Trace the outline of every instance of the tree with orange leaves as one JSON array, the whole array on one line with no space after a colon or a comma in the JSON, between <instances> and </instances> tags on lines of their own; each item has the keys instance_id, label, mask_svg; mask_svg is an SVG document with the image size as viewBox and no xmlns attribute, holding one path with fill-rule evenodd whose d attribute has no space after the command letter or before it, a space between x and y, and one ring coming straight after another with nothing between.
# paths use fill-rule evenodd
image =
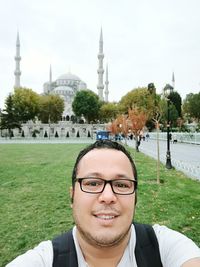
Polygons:
<instances>
[{"instance_id":1,"label":"tree with orange leaves","mask_svg":"<svg viewBox=\"0 0 200 267\"><path fill-rule=\"evenodd\" d=\"M118 124L117 126L117 121L115 120L111 122L107 125L106 129L113 135L115 135L119 133Z\"/></svg>"},{"instance_id":2,"label":"tree with orange leaves","mask_svg":"<svg viewBox=\"0 0 200 267\"><path fill-rule=\"evenodd\" d=\"M129 109L128 114L129 128L134 135L135 137L136 151L140 152L139 151L139 147L141 138L141 133L146 123L148 117L146 113L144 111L140 110L137 108L132 108L134 109Z\"/></svg>"},{"instance_id":3,"label":"tree with orange leaves","mask_svg":"<svg viewBox=\"0 0 200 267\"><path fill-rule=\"evenodd\" d=\"M128 120L127 115L121 114L122 115L118 115L116 119L108 125L107 130L111 132L111 134L116 136L116 135L120 134L123 135L124 139L125 139L125 143L127 144L126 139L127 141L128 130L129 132Z\"/></svg>"},{"instance_id":4,"label":"tree with orange leaves","mask_svg":"<svg viewBox=\"0 0 200 267\"><path fill-rule=\"evenodd\" d=\"M122 115L118 115L117 119L116 117L116 122L118 126L119 133L122 134L125 140L125 144L127 144L127 138L129 130L128 116L123 114Z\"/></svg>"}]
</instances>

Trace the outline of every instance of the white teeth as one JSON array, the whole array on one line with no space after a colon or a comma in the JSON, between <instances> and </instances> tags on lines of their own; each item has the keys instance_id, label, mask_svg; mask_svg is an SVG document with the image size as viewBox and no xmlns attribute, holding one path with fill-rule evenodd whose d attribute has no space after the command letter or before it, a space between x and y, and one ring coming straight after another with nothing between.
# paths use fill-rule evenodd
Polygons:
<instances>
[{"instance_id":1,"label":"white teeth","mask_svg":"<svg viewBox=\"0 0 200 267\"><path fill-rule=\"evenodd\" d=\"M116 216L108 215L100 215L96 217L102 219L107 220L112 219Z\"/></svg>"}]
</instances>

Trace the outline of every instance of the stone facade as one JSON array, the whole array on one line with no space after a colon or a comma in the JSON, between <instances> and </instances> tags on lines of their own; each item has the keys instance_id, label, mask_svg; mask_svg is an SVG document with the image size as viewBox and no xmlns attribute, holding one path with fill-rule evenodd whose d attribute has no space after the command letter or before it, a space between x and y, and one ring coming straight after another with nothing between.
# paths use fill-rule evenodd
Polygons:
<instances>
[{"instance_id":1,"label":"stone facade","mask_svg":"<svg viewBox=\"0 0 200 267\"><path fill-rule=\"evenodd\" d=\"M107 125L103 124L73 124L72 122L68 121L60 121L56 124L50 123L52 124L46 124L39 122L41 121L34 122L30 121L22 125L22 130L16 129L13 130L13 137L16 138L29 138L33 137L38 138L64 138L62 139L69 138L96 138L96 131L101 130L105 130ZM4 137L8 136L7 130L3 130L1 134L3 138Z\"/></svg>"}]
</instances>

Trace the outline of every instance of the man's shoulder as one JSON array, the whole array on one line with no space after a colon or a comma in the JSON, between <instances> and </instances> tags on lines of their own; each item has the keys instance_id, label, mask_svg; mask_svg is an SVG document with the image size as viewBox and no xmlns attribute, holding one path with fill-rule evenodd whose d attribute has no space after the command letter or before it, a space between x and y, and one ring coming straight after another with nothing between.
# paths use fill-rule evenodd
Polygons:
<instances>
[{"instance_id":1,"label":"man's shoulder","mask_svg":"<svg viewBox=\"0 0 200 267\"><path fill-rule=\"evenodd\" d=\"M52 243L49 239L48 241L43 241L38 245L32 249L29 250L25 253L19 256L13 260L13 261L6 265L6 267L41 267L52 266L53 258L53 252Z\"/></svg>"},{"instance_id":2,"label":"man's shoulder","mask_svg":"<svg viewBox=\"0 0 200 267\"><path fill-rule=\"evenodd\" d=\"M200 250L196 244L189 238L181 233L162 225L155 224L153 227L154 230L158 241L161 258L164 266L180 266L187 261L191 259L200 257Z\"/></svg>"},{"instance_id":3,"label":"man's shoulder","mask_svg":"<svg viewBox=\"0 0 200 267\"><path fill-rule=\"evenodd\" d=\"M197 248L199 251L199 249L193 241L185 235L180 232L171 229L166 226L157 224L153 225L153 227L154 230L160 246L166 246L177 245L181 246L184 244L188 245L189 246Z\"/></svg>"}]
</instances>

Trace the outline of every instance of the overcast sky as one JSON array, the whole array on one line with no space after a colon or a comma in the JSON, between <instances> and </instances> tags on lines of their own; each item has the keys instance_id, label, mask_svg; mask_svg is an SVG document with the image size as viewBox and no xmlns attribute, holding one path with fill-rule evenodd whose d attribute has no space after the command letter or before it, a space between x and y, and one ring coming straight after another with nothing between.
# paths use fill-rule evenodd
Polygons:
<instances>
[{"instance_id":1,"label":"overcast sky","mask_svg":"<svg viewBox=\"0 0 200 267\"><path fill-rule=\"evenodd\" d=\"M109 71L109 101L117 101L130 90L139 86L144 86L153 81L159 94L165 85L172 82L172 73L175 73L175 88L183 98L190 92L196 93L200 91L200 0L89 0L36 0L32 1L22 0L0 0L0 105L3 109L5 99L9 93L13 91L15 63L14 58L16 51L16 41L17 31L19 31L21 50L21 86L30 88L41 94L43 90L43 83L49 80L49 66L52 65L52 79L56 80L60 75L70 71L78 76L87 84L88 88L97 93L97 78L99 39L101 25L103 30L104 50L104 70L107 63Z\"/></svg>"}]
</instances>

